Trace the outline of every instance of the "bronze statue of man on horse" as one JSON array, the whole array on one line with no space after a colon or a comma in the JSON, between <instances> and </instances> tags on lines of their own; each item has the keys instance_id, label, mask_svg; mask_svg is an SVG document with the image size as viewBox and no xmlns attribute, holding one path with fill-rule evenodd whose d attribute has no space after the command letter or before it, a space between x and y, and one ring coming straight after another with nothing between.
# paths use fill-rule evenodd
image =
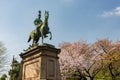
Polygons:
<instances>
[{"instance_id":1,"label":"bronze statue of man on horse","mask_svg":"<svg viewBox=\"0 0 120 80\"><path fill-rule=\"evenodd\" d=\"M33 39L32 46L37 45L40 38L41 36L42 40L42 45L43 43L43 39L49 36L46 35L49 34L50 34L50 41L52 38L52 34L49 30L48 21L49 16L49 12L47 11L45 11L44 16L44 21L41 20L41 11L39 11L38 18L37 17L34 21L34 24L36 27L37 28L32 31L31 32L29 36L28 42L30 42L32 38L32 41Z\"/></svg>"}]
</instances>

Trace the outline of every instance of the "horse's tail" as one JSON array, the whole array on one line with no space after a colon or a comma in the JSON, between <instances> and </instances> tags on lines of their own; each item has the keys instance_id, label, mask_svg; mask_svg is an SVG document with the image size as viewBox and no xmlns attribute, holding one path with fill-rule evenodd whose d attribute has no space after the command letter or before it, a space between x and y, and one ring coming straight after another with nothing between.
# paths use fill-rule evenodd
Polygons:
<instances>
[{"instance_id":1,"label":"horse's tail","mask_svg":"<svg viewBox=\"0 0 120 80\"><path fill-rule=\"evenodd\" d=\"M28 42L30 42L31 38L31 36L29 36Z\"/></svg>"}]
</instances>

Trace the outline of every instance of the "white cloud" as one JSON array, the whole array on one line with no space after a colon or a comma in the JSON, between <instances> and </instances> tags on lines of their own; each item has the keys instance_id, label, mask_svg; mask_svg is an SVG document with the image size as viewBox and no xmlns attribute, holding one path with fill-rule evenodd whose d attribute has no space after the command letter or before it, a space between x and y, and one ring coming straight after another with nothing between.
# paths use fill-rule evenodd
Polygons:
<instances>
[{"instance_id":1,"label":"white cloud","mask_svg":"<svg viewBox=\"0 0 120 80\"><path fill-rule=\"evenodd\" d=\"M120 16L120 7L117 7L115 10L115 15L116 15Z\"/></svg>"},{"instance_id":2,"label":"white cloud","mask_svg":"<svg viewBox=\"0 0 120 80\"><path fill-rule=\"evenodd\" d=\"M104 17L116 16L120 16L120 6L119 6L114 9L110 11L104 11L102 15Z\"/></svg>"},{"instance_id":3,"label":"white cloud","mask_svg":"<svg viewBox=\"0 0 120 80\"><path fill-rule=\"evenodd\" d=\"M114 15L113 12L108 12L104 11L102 15L104 17L113 16Z\"/></svg>"}]
</instances>

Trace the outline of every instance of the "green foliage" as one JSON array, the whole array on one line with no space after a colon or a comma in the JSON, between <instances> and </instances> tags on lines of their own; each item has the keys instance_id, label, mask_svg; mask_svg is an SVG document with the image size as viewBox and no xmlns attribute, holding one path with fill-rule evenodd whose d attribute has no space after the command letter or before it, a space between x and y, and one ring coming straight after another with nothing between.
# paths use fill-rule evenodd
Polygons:
<instances>
[{"instance_id":1,"label":"green foliage","mask_svg":"<svg viewBox=\"0 0 120 80\"><path fill-rule=\"evenodd\" d=\"M119 68L120 64L120 60L118 61L114 61L112 64L112 68L113 76L110 74L110 72L108 68L108 67L103 68L100 72L96 75L94 80L114 80L111 78L114 77L115 80L120 80L120 66Z\"/></svg>"},{"instance_id":2,"label":"green foliage","mask_svg":"<svg viewBox=\"0 0 120 80\"><path fill-rule=\"evenodd\" d=\"M108 69L109 68L104 68L106 69L102 69L95 77L94 80L112 80L110 73Z\"/></svg>"},{"instance_id":3,"label":"green foliage","mask_svg":"<svg viewBox=\"0 0 120 80\"><path fill-rule=\"evenodd\" d=\"M6 80L7 75L5 74L3 74L0 79L1 80Z\"/></svg>"},{"instance_id":4,"label":"green foliage","mask_svg":"<svg viewBox=\"0 0 120 80\"><path fill-rule=\"evenodd\" d=\"M14 64L14 69L11 69L8 74L10 75L11 80L17 80L19 76L20 70L20 68L21 64L19 63L15 65Z\"/></svg>"},{"instance_id":5,"label":"green foliage","mask_svg":"<svg viewBox=\"0 0 120 80\"><path fill-rule=\"evenodd\" d=\"M7 73L10 75L10 80L18 80L20 72L21 65L22 64L18 62L14 57L13 55L13 60L11 65L12 69L9 69L11 70Z\"/></svg>"}]
</instances>

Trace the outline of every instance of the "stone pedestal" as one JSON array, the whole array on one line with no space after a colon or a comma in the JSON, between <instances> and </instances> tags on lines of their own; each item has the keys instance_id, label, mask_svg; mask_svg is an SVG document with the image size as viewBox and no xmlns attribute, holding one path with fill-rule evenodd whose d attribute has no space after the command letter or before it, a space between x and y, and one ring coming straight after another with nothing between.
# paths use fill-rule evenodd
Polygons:
<instances>
[{"instance_id":1,"label":"stone pedestal","mask_svg":"<svg viewBox=\"0 0 120 80\"><path fill-rule=\"evenodd\" d=\"M37 47L36 47L30 50L25 52L26 53L21 53L20 55L22 59L22 69L21 74L22 72L21 76L22 80L61 80L60 77L60 69L58 59L59 59L58 56L59 52L60 54L60 49L57 49L53 47L47 46L39 46Z\"/></svg>"}]
</instances>

